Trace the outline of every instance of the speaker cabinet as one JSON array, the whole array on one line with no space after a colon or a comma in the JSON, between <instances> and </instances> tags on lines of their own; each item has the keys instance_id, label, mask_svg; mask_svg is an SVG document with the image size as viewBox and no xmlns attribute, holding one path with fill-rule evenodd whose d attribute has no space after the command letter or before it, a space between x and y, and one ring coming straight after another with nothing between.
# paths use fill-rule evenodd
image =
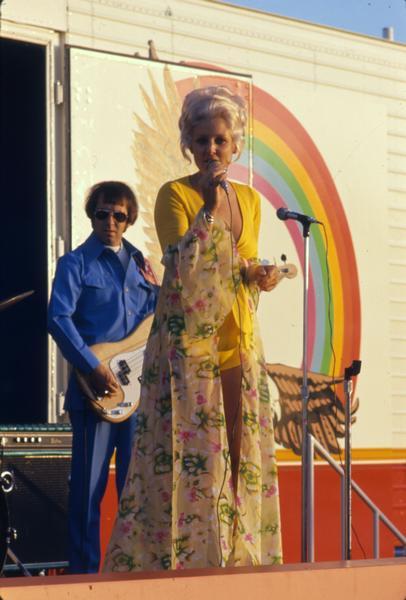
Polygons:
<instances>
[{"instance_id":1,"label":"speaker cabinet","mask_svg":"<svg viewBox=\"0 0 406 600\"><path fill-rule=\"evenodd\" d=\"M6 495L9 517L9 525L17 531L17 538L11 542L10 547L23 564L54 564L67 561L67 520L68 486L71 456L71 433L66 429L50 431L45 425L42 431L37 425L35 428L15 431L0 431L0 438L2 450L1 459L1 472L10 471L14 477L14 489Z\"/></svg>"}]
</instances>

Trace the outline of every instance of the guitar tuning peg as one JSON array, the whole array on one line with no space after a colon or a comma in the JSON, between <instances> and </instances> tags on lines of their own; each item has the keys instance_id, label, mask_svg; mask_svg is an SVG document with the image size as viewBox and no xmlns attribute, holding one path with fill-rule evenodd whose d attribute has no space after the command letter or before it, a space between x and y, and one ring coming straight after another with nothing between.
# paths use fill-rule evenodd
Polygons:
<instances>
[{"instance_id":1,"label":"guitar tuning peg","mask_svg":"<svg viewBox=\"0 0 406 600\"><path fill-rule=\"evenodd\" d=\"M281 255L281 261L285 263L286 263L287 259L287 257L284 253L282 254Z\"/></svg>"}]
</instances>

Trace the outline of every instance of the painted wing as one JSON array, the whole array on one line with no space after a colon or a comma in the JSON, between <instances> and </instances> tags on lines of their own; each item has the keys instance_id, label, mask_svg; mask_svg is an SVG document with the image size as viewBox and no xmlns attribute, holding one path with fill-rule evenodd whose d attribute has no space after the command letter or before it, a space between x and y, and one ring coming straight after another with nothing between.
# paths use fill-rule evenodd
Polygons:
<instances>
[{"instance_id":1,"label":"painted wing","mask_svg":"<svg viewBox=\"0 0 406 600\"><path fill-rule=\"evenodd\" d=\"M149 70L150 88L150 94L140 85L140 94L149 118L144 121L137 113L133 114L136 128L133 134L133 141L132 152L138 183L136 188L138 197L140 201L140 211L144 225L143 229L147 239L146 246L148 251L147 255L156 274L161 280L163 269L160 261L162 255L154 224L154 207L157 194L161 186L167 181L192 173L194 169L184 159L179 148L179 136L178 121L180 114L182 101L180 97L168 66L164 66L163 71L163 91Z\"/></svg>"},{"instance_id":2,"label":"painted wing","mask_svg":"<svg viewBox=\"0 0 406 600\"><path fill-rule=\"evenodd\" d=\"M309 394L308 409L309 428L314 437L331 453L338 453L339 445L338 440L344 437L344 427L345 419L342 384L343 378L334 378L319 373L309 372L308 377ZM302 427L302 409L301 388L303 379L301 370L296 368L280 364L268 364L266 366L268 374L278 389L279 395L279 411L275 411L274 421L275 437L277 443L299 455L301 454ZM352 424L357 420L355 414L359 406L358 399L352 402L351 415Z\"/></svg>"}]
</instances>

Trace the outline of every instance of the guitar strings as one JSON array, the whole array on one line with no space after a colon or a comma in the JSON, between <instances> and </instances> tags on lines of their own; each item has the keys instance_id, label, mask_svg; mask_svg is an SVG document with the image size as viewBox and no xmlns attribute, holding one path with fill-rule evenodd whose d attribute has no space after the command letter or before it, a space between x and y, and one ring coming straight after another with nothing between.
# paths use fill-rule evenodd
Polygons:
<instances>
[{"instance_id":1,"label":"guitar strings","mask_svg":"<svg viewBox=\"0 0 406 600\"><path fill-rule=\"evenodd\" d=\"M119 359L120 360L124 360L129 367L133 367L134 369L138 369L142 364L144 359L145 349L144 347L143 349L138 351L135 353L131 353L131 357ZM117 357L114 357L108 361L110 364L113 360L117 360ZM117 361L117 370L120 370L120 367Z\"/></svg>"}]
</instances>

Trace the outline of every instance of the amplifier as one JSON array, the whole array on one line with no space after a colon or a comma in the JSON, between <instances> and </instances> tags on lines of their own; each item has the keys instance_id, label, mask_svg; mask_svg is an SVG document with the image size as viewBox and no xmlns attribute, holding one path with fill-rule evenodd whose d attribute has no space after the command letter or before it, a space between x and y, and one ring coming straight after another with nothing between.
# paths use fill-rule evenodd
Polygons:
<instances>
[{"instance_id":1,"label":"amplifier","mask_svg":"<svg viewBox=\"0 0 406 600\"><path fill-rule=\"evenodd\" d=\"M0 426L0 472L9 471L13 474L14 487L10 493L4 494L9 514L0 515L2 522L7 521L9 526L16 530L17 538L11 542L10 547L23 564L41 564L45 566L67 561L67 510L71 452L71 435L70 426L62 425Z\"/></svg>"},{"instance_id":2,"label":"amplifier","mask_svg":"<svg viewBox=\"0 0 406 600\"><path fill-rule=\"evenodd\" d=\"M42 451L46 449L70 449L72 437L71 428L69 425L9 425L0 425L0 448L6 449L6 452L14 450L31 451L37 449Z\"/></svg>"}]
</instances>

